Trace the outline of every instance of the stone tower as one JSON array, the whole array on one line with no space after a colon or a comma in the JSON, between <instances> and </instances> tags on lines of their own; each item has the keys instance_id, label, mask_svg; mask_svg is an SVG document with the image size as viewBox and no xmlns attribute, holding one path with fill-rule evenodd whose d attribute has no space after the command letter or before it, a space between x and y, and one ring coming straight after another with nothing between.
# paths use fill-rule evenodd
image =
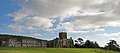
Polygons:
<instances>
[{"instance_id":1,"label":"stone tower","mask_svg":"<svg viewBox=\"0 0 120 53\"><path fill-rule=\"evenodd\" d=\"M67 32L60 32L59 34L59 38L62 39L67 39Z\"/></svg>"}]
</instances>

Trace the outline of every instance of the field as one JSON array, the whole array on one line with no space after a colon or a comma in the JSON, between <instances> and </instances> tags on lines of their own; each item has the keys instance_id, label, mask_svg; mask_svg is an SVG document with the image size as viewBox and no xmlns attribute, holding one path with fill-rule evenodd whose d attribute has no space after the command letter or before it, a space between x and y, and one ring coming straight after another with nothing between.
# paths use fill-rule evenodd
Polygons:
<instances>
[{"instance_id":1,"label":"field","mask_svg":"<svg viewBox=\"0 0 120 53\"><path fill-rule=\"evenodd\" d=\"M5 47L0 47L0 53L110 53L108 52L113 53L120 53L118 52L109 51L105 52L104 50L97 49L87 48L19 48Z\"/></svg>"}]
</instances>

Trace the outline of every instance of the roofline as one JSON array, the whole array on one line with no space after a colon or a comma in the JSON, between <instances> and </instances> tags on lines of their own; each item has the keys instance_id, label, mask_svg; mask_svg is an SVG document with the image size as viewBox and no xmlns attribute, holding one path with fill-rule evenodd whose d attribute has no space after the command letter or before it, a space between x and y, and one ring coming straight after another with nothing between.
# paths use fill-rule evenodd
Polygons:
<instances>
[{"instance_id":1,"label":"roofline","mask_svg":"<svg viewBox=\"0 0 120 53\"><path fill-rule=\"evenodd\" d=\"M30 38L38 40L43 40L41 39L35 38L26 36L14 35L4 34L0 34L0 36L7 36L18 37ZM46 41L45 39L44 41Z\"/></svg>"}]
</instances>

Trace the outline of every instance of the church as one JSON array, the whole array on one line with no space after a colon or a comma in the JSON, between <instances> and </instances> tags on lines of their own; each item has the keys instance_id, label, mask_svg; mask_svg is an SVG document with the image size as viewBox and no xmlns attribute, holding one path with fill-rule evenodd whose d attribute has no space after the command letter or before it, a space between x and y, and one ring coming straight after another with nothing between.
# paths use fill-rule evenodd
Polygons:
<instances>
[{"instance_id":1,"label":"church","mask_svg":"<svg viewBox=\"0 0 120 53\"><path fill-rule=\"evenodd\" d=\"M44 40L30 37L23 36L9 35L4 34L0 34L0 46L13 47L35 47L48 48L46 47L53 48L70 48L74 47L74 45L72 37L71 36L69 40L67 37L67 32L60 32L59 34L59 38L56 38L52 40L48 41L49 40Z\"/></svg>"},{"instance_id":2,"label":"church","mask_svg":"<svg viewBox=\"0 0 120 53\"><path fill-rule=\"evenodd\" d=\"M67 33L65 32L60 32L59 34L59 38L53 39L55 40L48 41L48 47L61 48L70 48L74 47L74 45L72 37L69 38L71 39L67 39Z\"/></svg>"}]
</instances>

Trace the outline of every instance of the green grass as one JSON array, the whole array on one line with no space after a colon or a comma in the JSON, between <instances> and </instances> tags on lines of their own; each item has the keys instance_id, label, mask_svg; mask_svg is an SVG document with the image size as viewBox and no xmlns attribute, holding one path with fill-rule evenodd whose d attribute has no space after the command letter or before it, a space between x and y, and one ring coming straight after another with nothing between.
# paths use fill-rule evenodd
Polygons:
<instances>
[{"instance_id":1,"label":"green grass","mask_svg":"<svg viewBox=\"0 0 120 53\"><path fill-rule=\"evenodd\" d=\"M105 53L105 51L103 50L98 49L86 48L19 48L5 47L0 47L0 53ZM118 53L120 52L116 52L110 51L112 53ZM96 50L96 51L95 52L95 50ZM109 52L109 51L108 50L108 52Z\"/></svg>"}]
</instances>

